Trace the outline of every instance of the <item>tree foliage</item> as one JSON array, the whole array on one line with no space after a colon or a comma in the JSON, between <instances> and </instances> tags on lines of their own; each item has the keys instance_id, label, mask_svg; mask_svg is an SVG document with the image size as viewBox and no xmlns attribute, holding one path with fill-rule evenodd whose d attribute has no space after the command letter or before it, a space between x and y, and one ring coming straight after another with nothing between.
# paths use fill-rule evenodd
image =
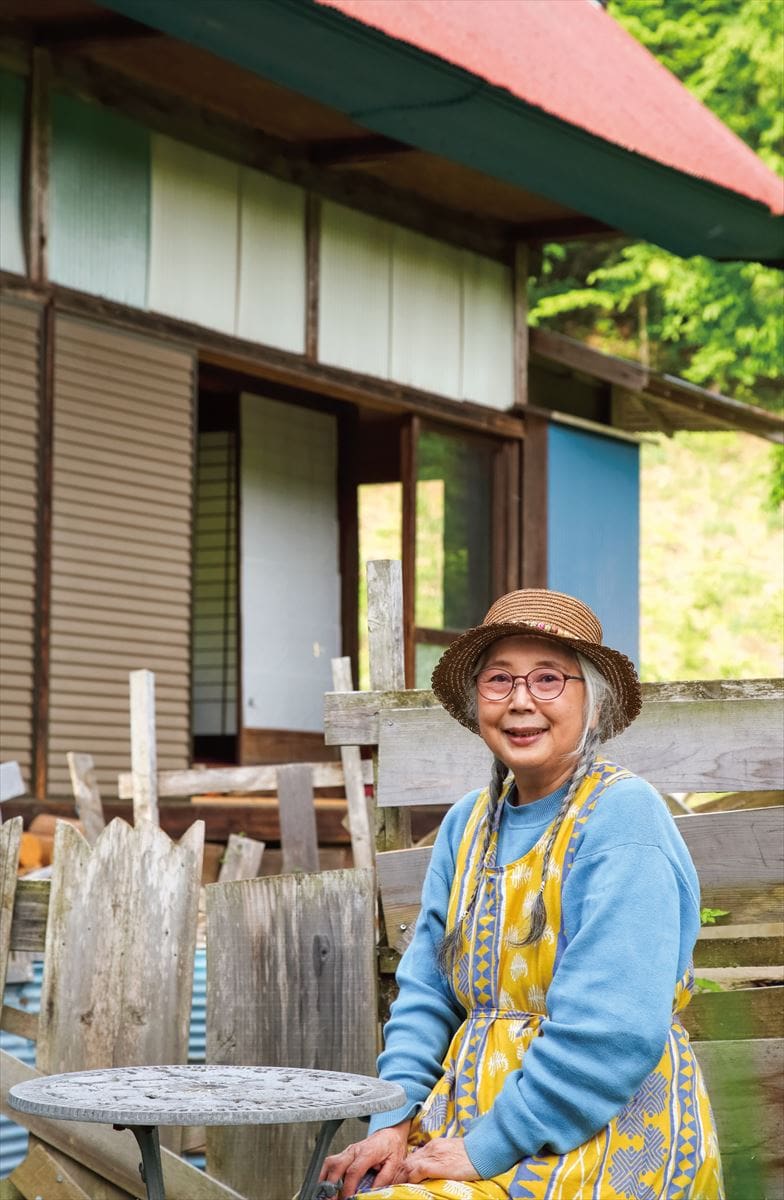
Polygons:
<instances>
[{"instance_id":1,"label":"tree foliage","mask_svg":"<svg viewBox=\"0 0 784 1200\"><path fill-rule=\"evenodd\" d=\"M606 349L648 362L653 367L770 408L780 404L784 350L781 307L782 281L778 271L752 263L719 263L700 257L685 260L647 243L622 244L617 241L546 246L532 296L532 323L544 323ZM784 5L781 0L620 0L611 0L610 12L774 169L784 173Z\"/></svg>"}]
</instances>

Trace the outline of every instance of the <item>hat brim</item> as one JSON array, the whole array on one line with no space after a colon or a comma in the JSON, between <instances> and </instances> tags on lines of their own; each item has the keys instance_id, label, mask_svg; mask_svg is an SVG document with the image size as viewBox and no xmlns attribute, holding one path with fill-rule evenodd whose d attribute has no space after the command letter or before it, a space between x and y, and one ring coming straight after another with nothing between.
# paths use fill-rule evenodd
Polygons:
<instances>
[{"instance_id":1,"label":"hat brim","mask_svg":"<svg viewBox=\"0 0 784 1200\"><path fill-rule=\"evenodd\" d=\"M478 658L494 641L511 636L526 636L555 642L566 646L590 660L609 682L616 696L618 708L610 735L615 736L627 728L640 712L642 704L641 687L634 665L626 655L602 644L540 630L519 622L506 624L484 625L474 627L461 634L447 647L432 673L432 689L448 713L473 732L479 734L479 725L469 711L469 701L474 686L473 675Z\"/></svg>"}]
</instances>

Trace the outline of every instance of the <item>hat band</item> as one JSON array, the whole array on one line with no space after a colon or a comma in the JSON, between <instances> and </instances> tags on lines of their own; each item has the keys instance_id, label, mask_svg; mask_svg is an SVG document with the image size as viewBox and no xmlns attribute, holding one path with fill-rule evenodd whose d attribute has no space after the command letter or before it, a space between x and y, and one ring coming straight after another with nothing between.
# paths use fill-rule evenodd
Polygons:
<instances>
[{"instance_id":1,"label":"hat band","mask_svg":"<svg viewBox=\"0 0 784 1200\"><path fill-rule=\"evenodd\" d=\"M570 631L552 623L526 620L512 622L515 624L520 624L535 630L563 637L579 638L579 636Z\"/></svg>"}]
</instances>

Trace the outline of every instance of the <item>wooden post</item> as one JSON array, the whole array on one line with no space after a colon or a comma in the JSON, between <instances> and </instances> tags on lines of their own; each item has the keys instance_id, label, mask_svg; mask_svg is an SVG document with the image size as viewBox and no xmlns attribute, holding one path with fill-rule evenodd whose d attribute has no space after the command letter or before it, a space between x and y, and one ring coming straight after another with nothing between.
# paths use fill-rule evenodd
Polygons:
<instances>
[{"instance_id":1,"label":"wooden post","mask_svg":"<svg viewBox=\"0 0 784 1200\"><path fill-rule=\"evenodd\" d=\"M529 261L528 248L525 243L518 243L515 248L513 275L514 297L514 402L516 406L525 406L528 402L528 372L529 350L528 309L528 289Z\"/></svg>"},{"instance_id":2,"label":"wooden post","mask_svg":"<svg viewBox=\"0 0 784 1200\"><path fill-rule=\"evenodd\" d=\"M354 867L374 867L374 850L368 806L362 772L361 754L357 746L346 745L340 747L348 809ZM351 660L347 657L332 659L332 669L333 687L336 692L350 692L354 690L351 669Z\"/></svg>"},{"instance_id":3,"label":"wooden post","mask_svg":"<svg viewBox=\"0 0 784 1200\"><path fill-rule=\"evenodd\" d=\"M305 222L306 254L306 309L305 352L308 359L315 362L318 358L318 329L319 319L321 199L316 194L309 192L306 197Z\"/></svg>"},{"instance_id":4,"label":"wooden post","mask_svg":"<svg viewBox=\"0 0 784 1200\"><path fill-rule=\"evenodd\" d=\"M48 205L49 181L51 56L48 50L39 46L32 46L30 72L28 84L25 150L25 182L23 193L25 236L28 274L34 283L46 282L48 274Z\"/></svg>"},{"instance_id":5,"label":"wooden post","mask_svg":"<svg viewBox=\"0 0 784 1200\"><path fill-rule=\"evenodd\" d=\"M308 764L284 764L277 768L277 785L283 869L284 874L296 871L319 872L319 854L313 790L312 771Z\"/></svg>"},{"instance_id":6,"label":"wooden post","mask_svg":"<svg viewBox=\"0 0 784 1200\"><path fill-rule=\"evenodd\" d=\"M66 756L68 764L77 815L82 824L86 839L90 845L94 845L105 825L101 798L95 774L94 761L90 754L67 752Z\"/></svg>"},{"instance_id":7,"label":"wooden post","mask_svg":"<svg viewBox=\"0 0 784 1200\"><path fill-rule=\"evenodd\" d=\"M10 948L11 931L18 874L18 861L23 829L23 818L19 816L0 825L0 998L4 993L8 960Z\"/></svg>"},{"instance_id":8,"label":"wooden post","mask_svg":"<svg viewBox=\"0 0 784 1200\"><path fill-rule=\"evenodd\" d=\"M137 825L146 820L158 825L159 821L157 794L157 754L156 747L154 674L146 669L130 672L131 771L134 821Z\"/></svg>"},{"instance_id":9,"label":"wooden post","mask_svg":"<svg viewBox=\"0 0 784 1200\"><path fill-rule=\"evenodd\" d=\"M219 883L233 882L240 880L256 878L259 874L265 843L242 835L231 834L222 860L218 879Z\"/></svg>"},{"instance_id":10,"label":"wooden post","mask_svg":"<svg viewBox=\"0 0 784 1200\"><path fill-rule=\"evenodd\" d=\"M207 1062L227 1065L260 1063L270 1066L303 1067L373 1074L376 1049L374 925L374 880L368 870L344 870L305 875L284 875L207 888ZM208 1172L253 1200L282 1200L293 1195L302 1180L315 1131L313 1126L295 1124L248 1127L212 1127L207 1130ZM366 1127L347 1121L336 1136L335 1149L365 1135Z\"/></svg>"},{"instance_id":11,"label":"wooden post","mask_svg":"<svg viewBox=\"0 0 784 1200\"><path fill-rule=\"evenodd\" d=\"M367 577L370 685L373 691L388 691L405 690L403 619L403 593L401 564L393 559L368 562ZM411 845L411 831L410 812L404 809L389 808L381 810L376 807L376 850L381 851L406 848ZM378 793L378 751L374 755L374 794Z\"/></svg>"}]
</instances>

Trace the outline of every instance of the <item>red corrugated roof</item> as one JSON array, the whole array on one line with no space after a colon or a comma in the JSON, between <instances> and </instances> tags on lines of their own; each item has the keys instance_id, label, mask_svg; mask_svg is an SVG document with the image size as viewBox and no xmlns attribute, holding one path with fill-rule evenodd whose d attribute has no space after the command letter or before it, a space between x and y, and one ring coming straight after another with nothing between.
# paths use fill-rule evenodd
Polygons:
<instances>
[{"instance_id":1,"label":"red corrugated roof","mask_svg":"<svg viewBox=\"0 0 784 1200\"><path fill-rule=\"evenodd\" d=\"M630 151L758 201L777 214L784 213L784 182L594 0L315 0L359 22L462 69L561 120Z\"/></svg>"}]
</instances>

